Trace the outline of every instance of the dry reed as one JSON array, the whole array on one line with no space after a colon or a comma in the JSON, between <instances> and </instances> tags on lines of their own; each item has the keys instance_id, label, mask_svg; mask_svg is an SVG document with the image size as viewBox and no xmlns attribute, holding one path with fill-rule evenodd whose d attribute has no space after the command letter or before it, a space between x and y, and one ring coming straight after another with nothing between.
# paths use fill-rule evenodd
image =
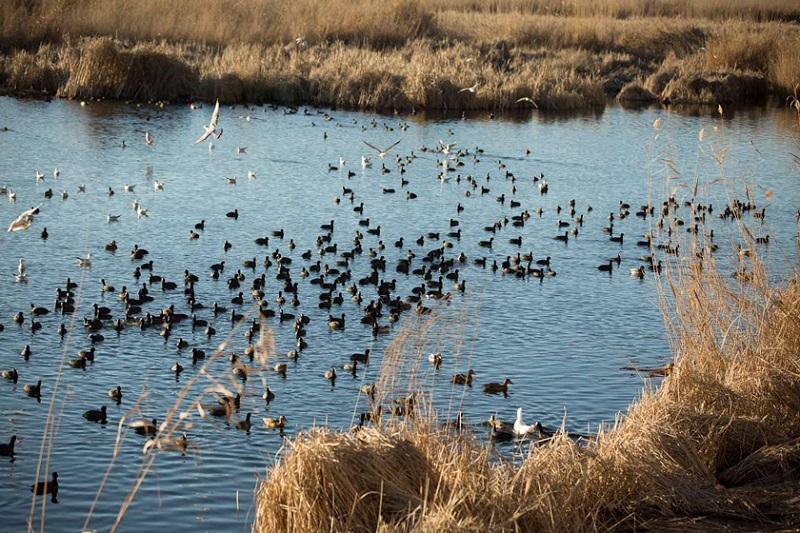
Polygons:
<instances>
[{"instance_id":1,"label":"dry reed","mask_svg":"<svg viewBox=\"0 0 800 533\"><path fill-rule=\"evenodd\" d=\"M381 110L442 109L528 109L516 101L523 96L533 97L542 108L588 108L604 104L607 95L615 95L627 83L670 72L672 85L667 92L645 85L659 100L690 102L753 102L773 92L784 98L799 81L796 51L800 37L796 24L800 9L788 0L736 2L733 6L716 0L677 0L656 3L625 0L559 2L520 0L443 1L417 0L334 0L323 4L306 0L287 4L271 0L219 2L195 0L189 10L184 2L63 1L45 0L35 3L12 0L0 4L0 86L21 93L37 91L73 98L112 98L179 101L220 98L229 103L274 101L286 104L336 105ZM478 81L483 85L476 95L465 96L457 91Z\"/></svg>"}]
</instances>

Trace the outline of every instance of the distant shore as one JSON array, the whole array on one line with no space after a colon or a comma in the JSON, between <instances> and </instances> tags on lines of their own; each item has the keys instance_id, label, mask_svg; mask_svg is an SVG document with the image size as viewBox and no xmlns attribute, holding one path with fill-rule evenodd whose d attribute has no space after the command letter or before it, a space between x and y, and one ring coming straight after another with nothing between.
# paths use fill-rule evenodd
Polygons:
<instances>
[{"instance_id":1,"label":"distant shore","mask_svg":"<svg viewBox=\"0 0 800 533\"><path fill-rule=\"evenodd\" d=\"M276 103L290 105L338 106L382 111L443 110L587 109L604 105L610 96L632 105L650 103L759 104L771 96L786 98L800 81L800 7L795 2L746 0L733 6L717 5L713 0L666 2L646 8L633 1L599 3L577 0L568 8L557 2L429 0L364 1L299 2L287 7L271 0L233 1L223 7L205 0L194 2L188 12L183 3L144 1L132 4L115 1L68 3L45 0L30 8L29 3L13 0L0 5L0 91L7 94L73 98L180 102L219 99L225 103Z\"/></svg>"}]
</instances>

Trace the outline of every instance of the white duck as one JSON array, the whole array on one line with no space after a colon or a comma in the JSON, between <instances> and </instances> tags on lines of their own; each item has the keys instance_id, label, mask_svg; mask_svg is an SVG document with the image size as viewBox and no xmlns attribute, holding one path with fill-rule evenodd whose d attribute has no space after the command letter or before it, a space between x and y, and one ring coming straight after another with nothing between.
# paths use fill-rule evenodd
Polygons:
<instances>
[{"instance_id":1,"label":"white duck","mask_svg":"<svg viewBox=\"0 0 800 533\"><path fill-rule=\"evenodd\" d=\"M517 411L517 417L513 427L515 434L520 435L524 435L535 432L535 426L528 425L523 422L522 415L522 408L520 407Z\"/></svg>"}]
</instances>

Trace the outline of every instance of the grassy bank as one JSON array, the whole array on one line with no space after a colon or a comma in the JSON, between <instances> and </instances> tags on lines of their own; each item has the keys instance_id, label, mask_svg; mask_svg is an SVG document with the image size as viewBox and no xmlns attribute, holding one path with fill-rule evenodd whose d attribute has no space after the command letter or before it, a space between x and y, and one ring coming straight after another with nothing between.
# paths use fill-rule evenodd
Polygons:
<instances>
[{"instance_id":1,"label":"grassy bank","mask_svg":"<svg viewBox=\"0 0 800 533\"><path fill-rule=\"evenodd\" d=\"M416 419L384 416L382 423L349 434L314 431L298 436L258 490L255 531L565 531L640 530L676 531L721 529L747 531L800 528L800 470L800 301L800 274L778 284L770 280L755 239L740 219L738 236L712 256L709 250L712 243L701 235L681 242L684 257L667 262L659 285L675 366L658 389L648 388L610 428L602 428L588 446L580 446L561 432L535 448L522 445L523 457L514 464L501 459L472 435L484 435L485 425L461 432L445 428L420 401ZM391 396L408 395L407 381L396 378L418 363L420 341L432 332L428 320L410 328L419 331L399 337L389 350L377 387L385 393L378 401L391 406Z\"/></svg>"},{"instance_id":2,"label":"grassy bank","mask_svg":"<svg viewBox=\"0 0 800 533\"><path fill-rule=\"evenodd\" d=\"M800 81L800 59L794 52L800 44L800 6L788 0L725 2L710 0L572 2L505 0L468 2L461 0L438 2L427 0L296 2L286 4L271 0L217 2L89 1L84 2L45 0L35 3L11 0L0 5L0 85L12 92L36 92L73 98L112 98L179 101L220 98L229 103L271 101L289 104L338 105L380 110L443 109L507 110L531 105L517 99L531 96L541 108L586 108L603 104L608 96L620 94L622 100L713 103L756 103L773 93L785 98ZM476 94L458 90L480 83Z\"/></svg>"}]
</instances>

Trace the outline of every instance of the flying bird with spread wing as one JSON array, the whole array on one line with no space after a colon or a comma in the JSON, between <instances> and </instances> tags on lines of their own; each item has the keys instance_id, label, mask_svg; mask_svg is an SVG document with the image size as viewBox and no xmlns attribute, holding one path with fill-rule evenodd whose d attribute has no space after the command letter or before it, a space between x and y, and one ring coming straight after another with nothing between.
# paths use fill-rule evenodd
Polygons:
<instances>
[{"instance_id":1,"label":"flying bird with spread wing","mask_svg":"<svg viewBox=\"0 0 800 533\"><path fill-rule=\"evenodd\" d=\"M217 99L210 123L208 126L204 125L203 127L205 131L195 142L195 144L201 143L207 139L212 135L218 140L221 136L224 130L221 128L217 128L217 126L219 115L219 100Z\"/></svg>"},{"instance_id":2,"label":"flying bird with spread wing","mask_svg":"<svg viewBox=\"0 0 800 533\"><path fill-rule=\"evenodd\" d=\"M42 204L40 203L39 205L23 212L11 223L8 229L8 232L11 232L28 229L28 228L33 220L33 216L39 213L39 208Z\"/></svg>"},{"instance_id":3,"label":"flying bird with spread wing","mask_svg":"<svg viewBox=\"0 0 800 533\"><path fill-rule=\"evenodd\" d=\"M362 141L369 147L378 152L379 157L382 159L386 157L391 149L401 142L401 140L398 140L384 150L370 144L365 141Z\"/></svg>"},{"instance_id":4,"label":"flying bird with spread wing","mask_svg":"<svg viewBox=\"0 0 800 533\"><path fill-rule=\"evenodd\" d=\"M465 92L470 92L471 94L475 94L480 84L480 82L476 82L473 86L464 88L458 91L459 94Z\"/></svg>"}]
</instances>

